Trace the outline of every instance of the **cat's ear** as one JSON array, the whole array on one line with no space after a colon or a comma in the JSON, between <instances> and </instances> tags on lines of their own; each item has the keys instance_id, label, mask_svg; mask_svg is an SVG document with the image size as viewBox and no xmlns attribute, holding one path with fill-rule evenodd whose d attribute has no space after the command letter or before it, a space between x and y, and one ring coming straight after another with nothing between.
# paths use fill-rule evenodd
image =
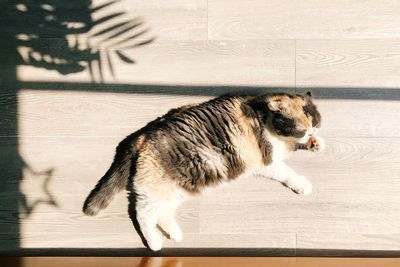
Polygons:
<instances>
[{"instance_id":1,"label":"cat's ear","mask_svg":"<svg viewBox=\"0 0 400 267\"><path fill-rule=\"evenodd\" d=\"M284 105L282 101L279 99L269 99L267 102L268 109L275 112L278 112L282 110Z\"/></svg>"},{"instance_id":2,"label":"cat's ear","mask_svg":"<svg viewBox=\"0 0 400 267\"><path fill-rule=\"evenodd\" d=\"M309 90L307 93L306 91L305 97L308 98L312 98L312 94Z\"/></svg>"}]
</instances>

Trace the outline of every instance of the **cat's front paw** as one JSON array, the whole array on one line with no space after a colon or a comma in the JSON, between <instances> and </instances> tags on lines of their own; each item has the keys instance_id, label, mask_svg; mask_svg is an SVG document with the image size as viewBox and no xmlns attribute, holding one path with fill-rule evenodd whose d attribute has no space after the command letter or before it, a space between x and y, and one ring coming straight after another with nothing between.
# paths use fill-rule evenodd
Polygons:
<instances>
[{"instance_id":1,"label":"cat's front paw","mask_svg":"<svg viewBox=\"0 0 400 267\"><path fill-rule=\"evenodd\" d=\"M294 179L292 179L287 182L287 186L295 192L295 193L300 194L308 195L311 194L312 190L312 184L303 176L299 176Z\"/></svg>"},{"instance_id":2,"label":"cat's front paw","mask_svg":"<svg viewBox=\"0 0 400 267\"><path fill-rule=\"evenodd\" d=\"M320 152L324 150L325 148L325 142L321 137L317 136L312 136L307 143L307 147L309 151L310 150L314 152Z\"/></svg>"},{"instance_id":3,"label":"cat's front paw","mask_svg":"<svg viewBox=\"0 0 400 267\"><path fill-rule=\"evenodd\" d=\"M300 188L298 188L297 193L300 194L308 195L312 193L312 186L311 182L310 182L307 180L305 180Z\"/></svg>"}]
</instances>

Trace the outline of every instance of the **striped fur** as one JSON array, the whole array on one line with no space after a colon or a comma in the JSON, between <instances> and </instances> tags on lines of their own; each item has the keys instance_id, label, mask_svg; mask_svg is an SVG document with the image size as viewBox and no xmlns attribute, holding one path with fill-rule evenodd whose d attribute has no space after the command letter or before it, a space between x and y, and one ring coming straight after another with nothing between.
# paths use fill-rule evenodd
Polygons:
<instances>
[{"instance_id":1,"label":"striped fur","mask_svg":"<svg viewBox=\"0 0 400 267\"><path fill-rule=\"evenodd\" d=\"M173 239L179 241L183 236L174 218L175 210L186 195L201 192L203 188L219 184L236 178L245 173L253 173L266 176L284 183L298 193L309 193L311 185L305 178L298 175L282 162L286 154L299 148L319 151L323 146L323 140L312 135L316 126L320 126L321 116L312 101L311 94L304 95L272 94L257 96L236 95L219 97L197 105L190 105L171 110L163 116L151 122L142 129L123 140L117 148L116 156L110 169L98 183L85 202L83 210L87 215L95 215L109 204L113 195L127 186L128 180L132 178L134 191L137 195L136 211L140 228L151 250L160 250L163 242L156 228L158 223Z\"/></svg>"}]
</instances>

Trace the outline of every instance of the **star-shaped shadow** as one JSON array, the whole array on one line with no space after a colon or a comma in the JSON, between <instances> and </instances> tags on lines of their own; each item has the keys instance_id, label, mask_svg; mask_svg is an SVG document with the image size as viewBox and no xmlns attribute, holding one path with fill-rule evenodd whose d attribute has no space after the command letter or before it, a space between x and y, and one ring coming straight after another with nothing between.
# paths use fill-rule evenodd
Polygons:
<instances>
[{"instance_id":1,"label":"star-shaped shadow","mask_svg":"<svg viewBox=\"0 0 400 267\"><path fill-rule=\"evenodd\" d=\"M54 169L50 169L42 171L36 171L31 168L27 163L23 161L23 165L24 173L29 174L30 178L23 180L21 185L20 204L20 217L25 218L29 217L39 205L48 205L58 207L58 205L54 197L49 188L50 181L52 180L53 176ZM33 192L33 194L30 193Z\"/></svg>"}]
</instances>

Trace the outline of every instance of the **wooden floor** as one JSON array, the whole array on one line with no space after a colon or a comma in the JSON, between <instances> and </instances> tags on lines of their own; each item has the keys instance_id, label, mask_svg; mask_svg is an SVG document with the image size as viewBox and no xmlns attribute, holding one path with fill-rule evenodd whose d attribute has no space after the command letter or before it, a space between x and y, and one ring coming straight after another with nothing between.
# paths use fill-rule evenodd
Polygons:
<instances>
[{"instance_id":1,"label":"wooden floor","mask_svg":"<svg viewBox=\"0 0 400 267\"><path fill-rule=\"evenodd\" d=\"M270 257L266 258L254 257L163 257L155 257L151 258L143 257L125 257L121 258L113 257L17 257L11 257L7 258L0 258L0 262L5 266L12 267L43 267L62 266L97 267L107 266L108 267L133 267L131 266L144 267L199 267L203 266L216 267L234 266L241 267L249 266L262 267L315 267L320 266L335 267L347 266L368 267L376 266L389 267L394 267L400 265L400 259L377 259L369 258L365 259L361 258L300 258Z\"/></svg>"},{"instance_id":2,"label":"wooden floor","mask_svg":"<svg viewBox=\"0 0 400 267\"><path fill-rule=\"evenodd\" d=\"M136 63L111 52L114 77L106 62L108 57L100 57L104 69L94 68L91 73L85 63L82 71L64 75L58 66L52 69L43 63L34 65L31 59L22 64L0 63L2 69L16 69L16 79L5 84L7 90L1 92L0 157L0 254L11 254L46 249L126 249L144 248L129 218L126 194L118 195L107 210L93 218L84 216L80 208L86 196L111 163L115 147L121 139L171 108L208 99L212 96L229 92L312 91L323 116L323 125L320 134L327 142L327 150L317 155L298 151L289 162L296 171L308 177L315 188L310 196L297 195L276 182L252 176L211 190L186 202L179 210L178 219L184 233L184 240L179 244L165 239L165 247L184 249L266 249L294 257L299 251L356 252L360 254L395 252L400 250L400 18L400 1L288 0L190 0L156 1L123 0L107 7L110 12L125 11L124 17L143 19L143 24L134 31L149 30L134 41L144 43L124 53ZM29 59L30 46L18 45L18 54ZM46 36L55 47L61 37L49 31ZM102 54L117 50L105 48L100 41L95 47ZM108 41L117 42L132 33L127 32ZM80 40L91 40L90 32L79 36ZM117 24L122 18L105 21L111 25ZM59 46L61 53L68 54L70 48ZM93 6L99 6L106 1L95 0ZM19 4L17 10L24 10L23 4ZM154 36L156 41L144 44ZM101 31L100 26L91 31ZM11 22L7 27L13 29Z\"/></svg>"}]
</instances>

